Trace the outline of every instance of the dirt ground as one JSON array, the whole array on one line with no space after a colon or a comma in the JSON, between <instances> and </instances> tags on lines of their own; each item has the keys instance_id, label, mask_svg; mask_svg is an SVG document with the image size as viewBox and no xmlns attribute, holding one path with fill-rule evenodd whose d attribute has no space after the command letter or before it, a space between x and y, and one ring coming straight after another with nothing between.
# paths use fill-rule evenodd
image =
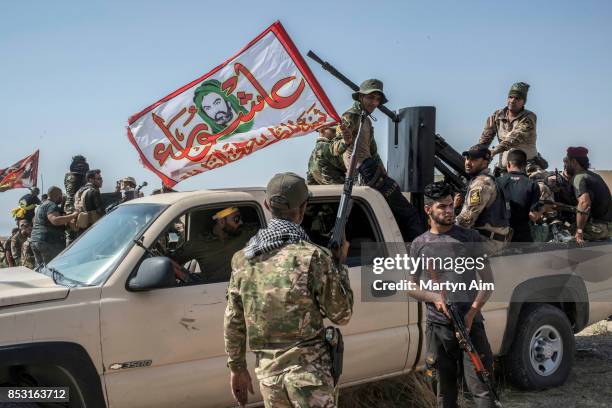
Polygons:
<instances>
[{"instance_id":1,"label":"dirt ground","mask_svg":"<svg viewBox=\"0 0 612 408\"><path fill-rule=\"evenodd\" d=\"M543 391L529 392L518 390L508 386L503 387L500 398L505 408L529 408L533 407L550 408L579 408L612 407L612 321L601 321L587 328L575 336L576 340L576 353L574 366L567 381L563 386ZM420 374L412 373L404 376L358 387L343 390L340 395L340 408L378 407L394 407L435 408L435 398ZM473 407L471 401L460 401L460 407Z\"/></svg>"}]
</instances>

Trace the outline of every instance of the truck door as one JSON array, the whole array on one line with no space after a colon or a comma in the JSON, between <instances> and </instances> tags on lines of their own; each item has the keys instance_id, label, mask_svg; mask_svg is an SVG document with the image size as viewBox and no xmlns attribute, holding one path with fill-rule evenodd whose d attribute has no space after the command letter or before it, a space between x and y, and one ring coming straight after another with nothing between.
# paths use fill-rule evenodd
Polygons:
<instances>
[{"instance_id":1,"label":"truck door","mask_svg":"<svg viewBox=\"0 0 612 408\"><path fill-rule=\"evenodd\" d=\"M265 222L262 208L249 193L224 192L222 196L225 202L194 207L174 205L151 228L153 236L145 236L144 244L187 267L196 283L186 284L179 281L174 286L142 292L131 292L125 287L130 275L136 272L141 261L133 262L131 269L118 274L123 277L108 282L103 289L101 304L101 326L104 373L109 405L113 407L170 407L230 406L233 400L229 386L229 371L226 366L223 333L223 319L226 303L226 290L230 275L229 264L235 248L242 249L247 241ZM216 240L212 231L215 214L232 207L237 208L235 222L242 222L242 232L229 254ZM142 248L134 247L140 261L149 256ZM253 359L249 352L249 367L254 367Z\"/></svg>"},{"instance_id":2,"label":"truck door","mask_svg":"<svg viewBox=\"0 0 612 408\"><path fill-rule=\"evenodd\" d=\"M402 371L405 365L409 347L408 316L408 306L401 294L394 295L394 301L367 302L362 300L361 274L366 272L362 260L362 251L368 245L386 242L392 244L402 242L401 234L386 202L380 194L369 188L355 188L353 192L354 200L346 231L350 246L347 262L349 267L351 287L354 293L354 310L352 319L347 326L342 327L345 342L344 369L341 381L346 383ZM326 246L334 223L339 201L339 195L335 189L312 189L313 197L309 202L303 226L312 240L321 245ZM404 245L396 245L397 249L395 253L405 253Z\"/></svg>"}]
</instances>

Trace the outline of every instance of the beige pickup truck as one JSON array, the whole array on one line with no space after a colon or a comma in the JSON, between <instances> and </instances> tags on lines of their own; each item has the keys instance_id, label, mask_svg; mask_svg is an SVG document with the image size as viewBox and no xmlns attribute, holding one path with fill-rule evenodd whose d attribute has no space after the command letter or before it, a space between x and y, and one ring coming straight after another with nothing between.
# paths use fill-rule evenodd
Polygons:
<instances>
[{"instance_id":1,"label":"beige pickup truck","mask_svg":"<svg viewBox=\"0 0 612 408\"><path fill-rule=\"evenodd\" d=\"M210 226L211 215L228 206L237 206L245 223L258 228L265 225L270 215L263 208L264 190L260 188L171 193L141 198L121 205L97 223L39 273L23 267L0 269L0 386L70 386L70 407L221 407L233 405L223 339L223 321L227 280L210 282L206 262L187 262L191 284L176 278L175 271L151 267L152 256L163 254L171 256L203 242L195 260L223 255L206 253L204 236ZM572 367L574 350L573 333L612 314L612 243L602 243L591 247L575 249L559 248L540 253L518 254L492 259L496 285L511 289L512 300L489 302L484 312L486 327L493 350L508 362L504 366L515 383L526 388L543 388L563 383ZM342 386L365 383L420 368L424 363L424 305L408 301L406 292L387 293L391 301L363 302L361 274L369 273L361 255L363 245L376 242L399 243L402 235L382 195L367 187L356 187L347 231L351 244L348 261L355 302L353 319L343 329L345 340L345 362ZM304 223L313 240L323 243L332 225L342 186L315 186ZM407 249L400 244L395 250L400 254ZM249 354L249 365L252 370L255 358Z\"/></svg>"}]
</instances>

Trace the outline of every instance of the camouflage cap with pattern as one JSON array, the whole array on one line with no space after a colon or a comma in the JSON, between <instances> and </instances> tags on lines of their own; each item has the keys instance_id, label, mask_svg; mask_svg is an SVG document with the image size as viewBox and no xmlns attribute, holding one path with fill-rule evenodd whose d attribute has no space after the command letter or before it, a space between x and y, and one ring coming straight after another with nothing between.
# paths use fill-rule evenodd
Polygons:
<instances>
[{"instance_id":1,"label":"camouflage cap with pattern","mask_svg":"<svg viewBox=\"0 0 612 408\"><path fill-rule=\"evenodd\" d=\"M522 82L517 82L512 85L509 91L508 96L509 97L513 96L521 98L525 100L525 102L527 98L527 94L530 86L526 83Z\"/></svg>"}]
</instances>

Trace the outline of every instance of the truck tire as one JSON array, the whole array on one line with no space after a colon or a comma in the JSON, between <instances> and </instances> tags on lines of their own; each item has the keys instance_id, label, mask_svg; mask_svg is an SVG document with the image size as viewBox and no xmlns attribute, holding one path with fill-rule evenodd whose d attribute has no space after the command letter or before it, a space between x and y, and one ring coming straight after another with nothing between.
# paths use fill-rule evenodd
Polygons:
<instances>
[{"instance_id":1,"label":"truck tire","mask_svg":"<svg viewBox=\"0 0 612 408\"><path fill-rule=\"evenodd\" d=\"M505 359L507 375L512 383L519 388L529 390L539 390L562 385L566 380L574 363L575 341L571 325L566 315L558 308L548 304L528 305L522 312L519 319L520 324L510 350Z\"/></svg>"}]
</instances>

